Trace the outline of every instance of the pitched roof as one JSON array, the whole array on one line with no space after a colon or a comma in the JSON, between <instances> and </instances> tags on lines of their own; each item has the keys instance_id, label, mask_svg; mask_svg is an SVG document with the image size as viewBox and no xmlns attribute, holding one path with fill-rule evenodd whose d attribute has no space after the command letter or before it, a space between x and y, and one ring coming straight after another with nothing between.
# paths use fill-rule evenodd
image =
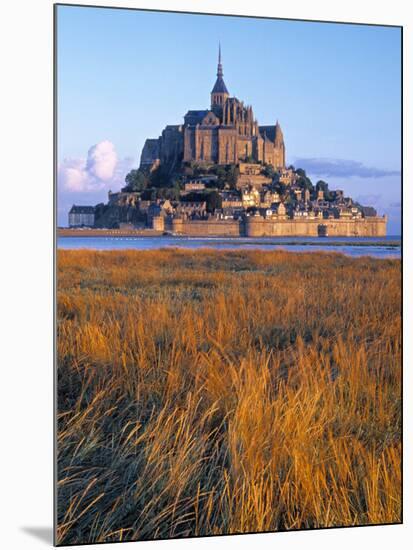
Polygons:
<instances>
[{"instance_id":1,"label":"pitched roof","mask_svg":"<svg viewBox=\"0 0 413 550\"><path fill-rule=\"evenodd\" d=\"M189 110L185 116L204 116L208 111L209 110Z\"/></svg>"},{"instance_id":2,"label":"pitched roof","mask_svg":"<svg viewBox=\"0 0 413 550\"><path fill-rule=\"evenodd\" d=\"M202 122L203 119L209 111L210 110L189 110L184 117L185 124L190 125L195 125Z\"/></svg>"},{"instance_id":3,"label":"pitched roof","mask_svg":"<svg viewBox=\"0 0 413 550\"><path fill-rule=\"evenodd\" d=\"M267 125L269 126L259 126L259 132L261 136L265 139L265 137L273 142L274 142L275 138L275 126L271 125Z\"/></svg>"},{"instance_id":4,"label":"pitched roof","mask_svg":"<svg viewBox=\"0 0 413 550\"><path fill-rule=\"evenodd\" d=\"M266 137L265 136L270 140L275 143L277 137L279 141L283 141L283 136L281 128L278 122L278 120L275 126L273 125L259 126L259 132L264 139Z\"/></svg>"},{"instance_id":5,"label":"pitched roof","mask_svg":"<svg viewBox=\"0 0 413 550\"><path fill-rule=\"evenodd\" d=\"M377 216L377 212L375 208L368 206L363 206L362 208L362 212L365 217L373 217Z\"/></svg>"},{"instance_id":6,"label":"pitched roof","mask_svg":"<svg viewBox=\"0 0 413 550\"><path fill-rule=\"evenodd\" d=\"M224 81L222 77L220 76L218 76L214 86L211 93L224 93L229 94Z\"/></svg>"},{"instance_id":7,"label":"pitched roof","mask_svg":"<svg viewBox=\"0 0 413 550\"><path fill-rule=\"evenodd\" d=\"M73 205L69 212L69 213L76 214L94 214L95 212L95 207L93 206L83 206Z\"/></svg>"}]
</instances>

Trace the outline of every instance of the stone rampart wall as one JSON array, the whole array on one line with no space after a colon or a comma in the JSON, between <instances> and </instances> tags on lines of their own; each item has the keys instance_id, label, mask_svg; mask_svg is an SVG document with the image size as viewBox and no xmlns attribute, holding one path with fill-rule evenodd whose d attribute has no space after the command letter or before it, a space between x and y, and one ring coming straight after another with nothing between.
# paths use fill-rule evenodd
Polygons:
<instances>
[{"instance_id":1,"label":"stone rampart wall","mask_svg":"<svg viewBox=\"0 0 413 550\"><path fill-rule=\"evenodd\" d=\"M324 234L337 237L341 236L350 237L365 237L386 236L386 218L375 217L349 220L339 219L289 220L291 219L273 221L255 217L248 219L245 223L245 235L249 237L276 236L292 236L315 237Z\"/></svg>"},{"instance_id":2,"label":"stone rampart wall","mask_svg":"<svg viewBox=\"0 0 413 550\"><path fill-rule=\"evenodd\" d=\"M379 217L350 220L341 219L323 220L318 219L310 220L271 220L252 216L245 221L231 220L210 220L206 221L184 220L173 220L172 231L176 234L201 237L208 236L236 237L240 236L255 237L293 236L308 237L316 237L322 235L326 235L330 237L338 237L342 236L349 237L376 237L385 236L387 219Z\"/></svg>"},{"instance_id":3,"label":"stone rampart wall","mask_svg":"<svg viewBox=\"0 0 413 550\"><path fill-rule=\"evenodd\" d=\"M236 220L210 220L206 221L196 220L173 220L172 225L172 229L174 233L190 236L197 236L202 237L209 236L238 237L242 235L241 231L242 231L241 223Z\"/></svg>"}]
</instances>

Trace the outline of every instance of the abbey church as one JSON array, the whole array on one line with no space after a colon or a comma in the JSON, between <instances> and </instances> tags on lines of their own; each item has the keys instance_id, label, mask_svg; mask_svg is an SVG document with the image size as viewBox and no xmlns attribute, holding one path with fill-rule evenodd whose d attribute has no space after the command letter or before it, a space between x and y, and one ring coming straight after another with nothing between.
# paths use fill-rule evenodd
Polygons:
<instances>
[{"instance_id":1,"label":"abbey church","mask_svg":"<svg viewBox=\"0 0 413 550\"><path fill-rule=\"evenodd\" d=\"M108 204L99 204L94 207L73 206L69 214L70 227L94 226L98 228L121 229L132 233L137 229L155 231L158 236L166 233L199 237L286 237L296 236L313 237L322 236L369 237L386 235L387 218L378 216L374 208L362 205L345 196L343 191L329 189L327 183L321 180L314 186L303 168L285 167L285 143L280 125L259 126L251 106L231 96L224 81L219 47L217 77L211 92L210 109L190 110L184 116L183 124L166 126L159 138L146 140L141 154L140 170L133 169L125 178L127 185L118 192L108 192Z\"/></svg>"},{"instance_id":2,"label":"abbey church","mask_svg":"<svg viewBox=\"0 0 413 550\"><path fill-rule=\"evenodd\" d=\"M231 97L224 81L221 59L221 48L219 47L217 78L211 93L211 104L209 109L188 111L184 117L184 123L180 125L167 125L158 139L147 139L142 150L140 166L143 169L151 169L163 164L176 168L182 163L217 164L224 165L248 162L272 165L277 170L285 169L285 147L282 130L278 122L274 125L260 126L254 116L252 108L235 97Z\"/></svg>"}]
</instances>

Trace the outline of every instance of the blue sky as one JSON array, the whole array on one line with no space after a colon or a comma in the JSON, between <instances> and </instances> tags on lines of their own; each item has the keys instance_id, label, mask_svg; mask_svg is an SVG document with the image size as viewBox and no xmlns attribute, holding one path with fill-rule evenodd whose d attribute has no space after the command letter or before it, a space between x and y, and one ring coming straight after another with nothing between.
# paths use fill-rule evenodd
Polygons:
<instances>
[{"instance_id":1,"label":"blue sky","mask_svg":"<svg viewBox=\"0 0 413 550\"><path fill-rule=\"evenodd\" d=\"M145 138L158 136L166 124L180 124L187 109L207 108L216 73L218 41L221 41L225 81L230 93L252 105L259 124L272 124L278 119L283 129L287 152L287 162L304 168L313 180L324 179L334 188L338 188L389 215L388 234L400 234L400 168L401 146L400 29L396 28L166 13L61 6L58 10L58 151L59 168L58 223L66 226L68 208L73 204L93 204L106 200L107 191L119 189L126 172L137 164Z\"/></svg>"}]
</instances>

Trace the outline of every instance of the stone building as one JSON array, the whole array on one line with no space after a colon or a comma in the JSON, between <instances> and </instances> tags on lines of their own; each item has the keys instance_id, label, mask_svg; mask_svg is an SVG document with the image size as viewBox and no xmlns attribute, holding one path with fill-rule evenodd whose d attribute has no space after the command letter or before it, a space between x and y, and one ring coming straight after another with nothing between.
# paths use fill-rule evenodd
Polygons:
<instances>
[{"instance_id":1,"label":"stone building","mask_svg":"<svg viewBox=\"0 0 413 550\"><path fill-rule=\"evenodd\" d=\"M260 206L261 201L261 197L259 191L255 187L251 186L249 187L245 187L241 193L242 201L243 208L256 207Z\"/></svg>"},{"instance_id":2,"label":"stone building","mask_svg":"<svg viewBox=\"0 0 413 550\"><path fill-rule=\"evenodd\" d=\"M191 192L204 191L205 189L205 183L198 179L194 180L191 180L184 184L184 191L187 192Z\"/></svg>"},{"instance_id":3,"label":"stone building","mask_svg":"<svg viewBox=\"0 0 413 550\"><path fill-rule=\"evenodd\" d=\"M239 175L236 186L241 189L249 185L260 187L270 184L273 179L262 174L262 165L253 163L239 162Z\"/></svg>"},{"instance_id":4,"label":"stone building","mask_svg":"<svg viewBox=\"0 0 413 550\"><path fill-rule=\"evenodd\" d=\"M156 218L162 217L164 218L169 215L172 215L174 211L174 208L169 200L158 200L150 203L146 211L147 218L147 222L149 227L153 227L153 219Z\"/></svg>"},{"instance_id":5,"label":"stone building","mask_svg":"<svg viewBox=\"0 0 413 550\"><path fill-rule=\"evenodd\" d=\"M285 168L279 171L279 182L285 185L292 185L296 182L297 178L297 176L292 168Z\"/></svg>"},{"instance_id":6,"label":"stone building","mask_svg":"<svg viewBox=\"0 0 413 550\"><path fill-rule=\"evenodd\" d=\"M69 212L68 219L69 217L69 227L93 227L95 222L95 206L81 206L73 205Z\"/></svg>"},{"instance_id":7,"label":"stone building","mask_svg":"<svg viewBox=\"0 0 413 550\"><path fill-rule=\"evenodd\" d=\"M275 191L267 190L261 194L261 206L264 207L269 207L273 204L275 203L279 203L281 200L280 195Z\"/></svg>"},{"instance_id":8,"label":"stone building","mask_svg":"<svg viewBox=\"0 0 413 550\"><path fill-rule=\"evenodd\" d=\"M146 139L141 155L140 168L151 170L160 164L164 164L174 169L182 163L217 164L221 165L238 164L243 161L272 165L276 170L285 169L285 147L283 133L278 122L273 125L259 126L251 107L235 97L231 97L224 81L221 59L221 51L219 47L217 78L210 95L210 108L201 110L190 110L185 114L183 125L167 125L158 139Z\"/></svg>"},{"instance_id":9,"label":"stone building","mask_svg":"<svg viewBox=\"0 0 413 550\"><path fill-rule=\"evenodd\" d=\"M184 202L180 202L176 210L177 215L184 217L184 218L189 217L205 217L207 208L206 201L194 201L188 202Z\"/></svg>"}]
</instances>

